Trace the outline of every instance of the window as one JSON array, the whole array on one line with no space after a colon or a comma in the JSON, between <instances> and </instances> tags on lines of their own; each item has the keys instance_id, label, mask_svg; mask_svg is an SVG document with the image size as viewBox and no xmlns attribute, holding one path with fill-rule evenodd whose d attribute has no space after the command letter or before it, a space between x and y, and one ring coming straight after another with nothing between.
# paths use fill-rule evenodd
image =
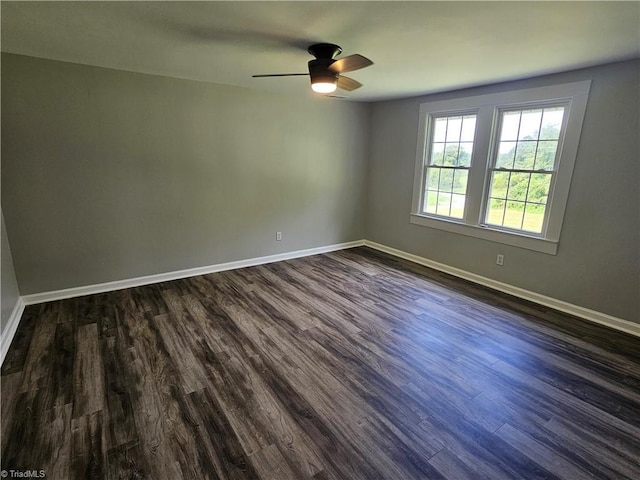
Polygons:
<instances>
[{"instance_id":1,"label":"window","mask_svg":"<svg viewBox=\"0 0 640 480\"><path fill-rule=\"evenodd\" d=\"M544 219L556 163L556 157L565 108L563 105L544 108L500 111L498 131L500 131L496 152L493 157L488 202L485 217L486 224L541 234L543 230Z\"/></svg>"},{"instance_id":2,"label":"window","mask_svg":"<svg viewBox=\"0 0 640 480\"><path fill-rule=\"evenodd\" d=\"M468 176L475 132L476 115L465 115L462 116L439 117L435 119L432 136L431 150L426 171L427 178L425 183L426 187L424 198L423 212L449 216L455 218L463 218Z\"/></svg>"},{"instance_id":3,"label":"window","mask_svg":"<svg viewBox=\"0 0 640 480\"><path fill-rule=\"evenodd\" d=\"M552 254L556 254L590 83L590 81L421 104L419 140L417 152L411 223L437 228Z\"/></svg>"}]
</instances>

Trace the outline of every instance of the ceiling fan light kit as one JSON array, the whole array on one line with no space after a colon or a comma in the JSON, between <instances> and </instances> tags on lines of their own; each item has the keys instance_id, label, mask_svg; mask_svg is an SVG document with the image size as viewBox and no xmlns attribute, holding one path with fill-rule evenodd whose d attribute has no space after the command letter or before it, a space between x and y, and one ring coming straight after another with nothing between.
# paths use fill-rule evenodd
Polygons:
<instances>
[{"instance_id":1,"label":"ceiling fan light kit","mask_svg":"<svg viewBox=\"0 0 640 480\"><path fill-rule=\"evenodd\" d=\"M372 61L360 55L356 54L339 59L335 59L342 51L341 47L337 45L328 43L312 44L307 51L316 58L309 61L308 67L312 90L317 93L326 95L332 93L338 88L350 91L360 88L362 84L348 77L342 76L342 73L357 70L372 65ZM253 75L254 78L261 77L298 76L308 74L267 74L263 75Z\"/></svg>"},{"instance_id":2,"label":"ceiling fan light kit","mask_svg":"<svg viewBox=\"0 0 640 480\"><path fill-rule=\"evenodd\" d=\"M335 79L331 82L329 81L314 79L312 77L311 83L311 87L313 91L320 94L324 94L333 93L337 88L337 79Z\"/></svg>"},{"instance_id":3,"label":"ceiling fan light kit","mask_svg":"<svg viewBox=\"0 0 640 480\"><path fill-rule=\"evenodd\" d=\"M314 92L324 94L333 92L337 89L338 76L338 72L333 72L330 68L331 64L334 63L333 56L338 54L336 53L330 53L335 51L326 49L320 51L331 54L331 57L317 57L321 54L315 49L318 45L312 45L308 50L310 54L316 56L316 59L308 61L308 66L311 83L311 87ZM329 45L331 44L318 44L321 46ZM336 46L339 52L341 49Z\"/></svg>"}]
</instances>

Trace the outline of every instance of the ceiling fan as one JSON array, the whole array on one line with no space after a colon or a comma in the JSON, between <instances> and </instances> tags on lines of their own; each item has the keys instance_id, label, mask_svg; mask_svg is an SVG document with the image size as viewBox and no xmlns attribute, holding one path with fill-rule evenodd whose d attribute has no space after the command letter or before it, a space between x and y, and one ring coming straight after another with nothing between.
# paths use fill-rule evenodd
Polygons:
<instances>
[{"instance_id":1,"label":"ceiling fan","mask_svg":"<svg viewBox=\"0 0 640 480\"><path fill-rule=\"evenodd\" d=\"M260 75L253 75L254 78L271 77L298 76L310 76L312 90L317 93L324 94L328 94L333 92L338 88L348 91L352 91L363 86L359 82L349 77L343 76L342 73L358 70L369 66L374 63L364 56L357 54L350 55L339 59L334 58L342 53L342 48L338 45L327 43L319 43L308 46L308 52L316 58L308 62L309 73L262 74Z\"/></svg>"}]
</instances>

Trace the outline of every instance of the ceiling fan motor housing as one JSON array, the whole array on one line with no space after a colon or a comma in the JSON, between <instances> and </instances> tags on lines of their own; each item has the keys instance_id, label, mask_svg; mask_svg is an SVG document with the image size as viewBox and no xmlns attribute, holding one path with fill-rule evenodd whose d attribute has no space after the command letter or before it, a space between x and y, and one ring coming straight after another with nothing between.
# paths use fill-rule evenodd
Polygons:
<instances>
[{"instance_id":1,"label":"ceiling fan motor housing","mask_svg":"<svg viewBox=\"0 0 640 480\"><path fill-rule=\"evenodd\" d=\"M329 43L319 43L309 46L308 52L316 58L308 62L308 66L312 84L317 83L337 83L338 73L329 70L330 65L335 62L335 57L342 52L341 46Z\"/></svg>"},{"instance_id":2,"label":"ceiling fan motor housing","mask_svg":"<svg viewBox=\"0 0 640 480\"><path fill-rule=\"evenodd\" d=\"M308 62L309 73L311 78L312 83L322 82L323 83L336 83L339 74L330 70L329 66L336 61L330 58L320 58Z\"/></svg>"},{"instance_id":3,"label":"ceiling fan motor housing","mask_svg":"<svg viewBox=\"0 0 640 480\"><path fill-rule=\"evenodd\" d=\"M342 48L338 45L327 43L317 43L319 44L314 44L308 47L308 52L312 55L318 59L333 59L342 52Z\"/></svg>"}]
</instances>

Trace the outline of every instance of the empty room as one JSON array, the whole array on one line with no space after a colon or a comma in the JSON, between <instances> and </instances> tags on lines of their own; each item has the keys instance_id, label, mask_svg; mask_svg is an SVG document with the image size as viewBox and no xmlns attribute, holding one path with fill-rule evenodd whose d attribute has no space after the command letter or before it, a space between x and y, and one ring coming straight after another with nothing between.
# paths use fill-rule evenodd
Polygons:
<instances>
[{"instance_id":1,"label":"empty room","mask_svg":"<svg viewBox=\"0 0 640 480\"><path fill-rule=\"evenodd\" d=\"M1 8L1 425L0 474L1 478L120 479L381 480L640 479L640 2L167 1L67 2L2 1Z\"/></svg>"}]
</instances>

